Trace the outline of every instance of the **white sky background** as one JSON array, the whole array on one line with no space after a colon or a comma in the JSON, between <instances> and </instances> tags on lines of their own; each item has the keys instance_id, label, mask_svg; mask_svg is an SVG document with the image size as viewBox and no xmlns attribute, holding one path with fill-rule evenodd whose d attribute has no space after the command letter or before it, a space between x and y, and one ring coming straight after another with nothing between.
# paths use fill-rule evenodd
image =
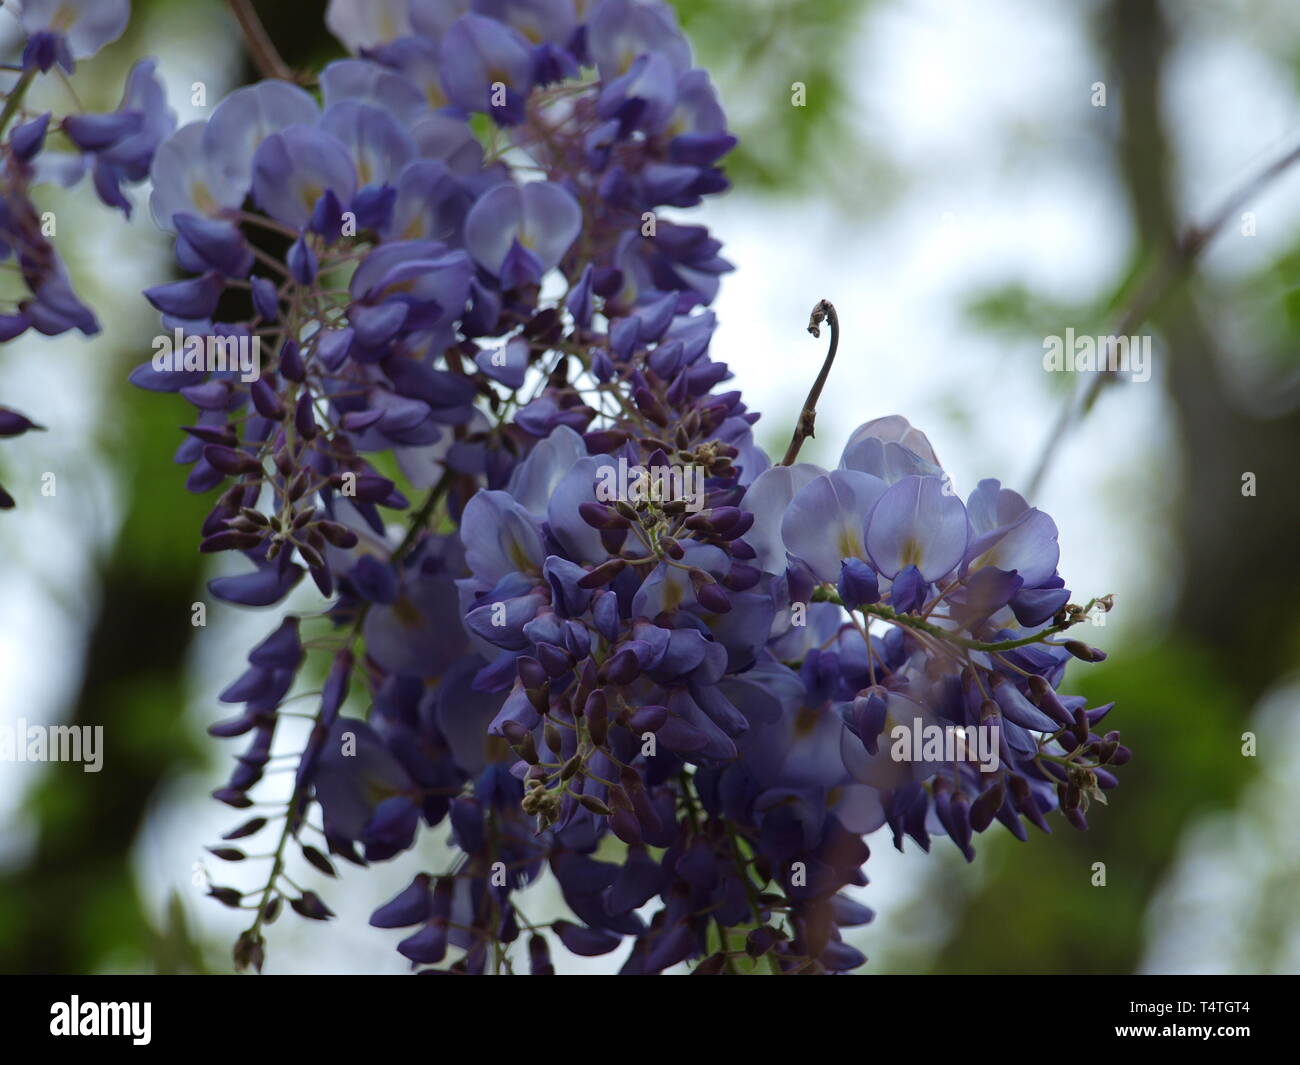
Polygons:
<instances>
[{"instance_id":1,"label":"white sky background","mask_svg":"<svg viewBox=\"0 0 1300 1065\"><path fill-rule=\"evenodd\" d=\"M986 287L1017 279L1060 300L1078 299L1111 282L1130 252L1125 204L1102 153L1110 112L1090 106L1091 84L1104 78L1086 32L1091 5L994 0L975 6L924 0L896 0L873 9L854 38L852 78L863 124L909 182L890 210L853 215L812 195L775 201L737 189L695 213L721 239L737 270L723 282L714 355L729 362L750 407L765 412L759 438L781 449L826 348L805 333L808 311L823 296L836 303L843 328L840 353L804 458L833 465L850 430L869 418L900 412L926 432L963 495L985 476L1021 489L1059 402L1037 344L1006 344L973 330L961 320L964 301ZM1113 388L1065 446L1039 499L1061 526L1061 571L1078 597L1115 591L1118 610L1093 641L1109 649L1161 619L1172 565L1163 509L1181 488L1160 381L1162 352L1157 344L1153 381ZM1175 5L1195 36L1175 55L1167 98L1186 210L1201 216L1300 134L1300 114L1291 76L1263 45L1300 35L1296 11L1281 2L1251 4L1260 30L1244 34L1237 3ZM89 558L116 526L109 474L90 463L84 486L0 517L0 720L58 720L78 680L68 672L94 604L81 602ZM446 825L426 834L417 852L330 885L324 896L342 918L325 926L286 916L271 929L270 970L283 972L404 971L395 933L368 929L365 917L422 869L436 868ZM247 916L222 909L191 884L192 863L241 816L206 797L228 771L237 743L210 743L217 755L209 773L174 779L162 793L135 856L143 890L158 913L173 889L186 898L190 921L224 950ZM0 400L41 417L55 432L5 442L3 457L9 471L29 469L50 454L81 454L97 430L93 388L100 345L38 341L7 346L0 359ZM1196 870L1194 893L1171 886L1154 907L1146 968L1161 972L1196 964L1176 947L1207 907L1247 896L1278 848L1254 847L1250 863L1224 858L1232 842L1281 830L1261 819L1268 804L1247 800L1241 821L1228 814L1190 830L1179 864ZM940 875L977 886L981 862L967 868L942 840L935 855L896 854L886 835L874 836L863 900L878 911L877 923L854 939L873 958L867 972L882 972L904 944L911 959L946 933L940 914L919 927L904 917ZM274 627L273 619L215 606L193 662L190 714L197 734L219 715L215 698L255 636ZM235 44L187 13L178 25L154 27L170 99L188 122L189 83L206 75L212 88L227 75ZM1260 202L1259 236L1247 241L1230 232L1205 260L1210 272L1245 272L1284 245L1300 222L1300 178L1291 174ZM119 266L94 290L79 282L111 330L122 320L105 312L142 303L135 294L161 271L165 247ZM80 771L59 766L0 772L0 821L16 827L0 836L0 862L21 860L24 836L17 806L32 773ZM207 865L220 883L248 886L247 871L211 860ZM1270 720L1295 720L1295 690L1272 698ZM561 970L606 971L610 961L556 956ZM553 892L539 887L525 908L534 921L554 904ZM87 232L124 245L116 218ZM1289 968L1300 966L1300 934L1292 929ZM1061 322L1081 332L1098 332L1101 323ZM1275 755L1274 774L1300 756Z\"/></svg>"}]
</instances>

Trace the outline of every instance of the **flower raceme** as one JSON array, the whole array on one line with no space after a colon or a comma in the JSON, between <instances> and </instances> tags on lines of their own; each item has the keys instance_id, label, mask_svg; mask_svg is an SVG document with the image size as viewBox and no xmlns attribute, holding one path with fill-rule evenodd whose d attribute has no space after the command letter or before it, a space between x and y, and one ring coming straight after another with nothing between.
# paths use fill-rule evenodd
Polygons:
<instances>
[{"instance_id":1,"label":"flower raceme","mask_svg":"<svg viewBox=\"0 0 1300 1065\"><path fill-rule=\"evenodd\" d=\"M205 119L176 129L148 61L135 68L120 111L59 121L106 204L130 211L123 186L150 177L150 214L173 238L179 277L146 290L174 350L257 349L256 368L181 359L145 361L131 376L139 387L177 394L194 409L177 454L192 492L219 492L201 531L200 551L242 555L241 570L210 582L214 598L281 613L220 699L238 709L211 732L247 742L218 800L245 809L274 754L291 753L297 768L266 879L252 891L213 887L218 900L254 910L235 961L261 968L267 927L286 903L309 920L333 916L324 900L289 880L290 849L327 874L336 858L365 866L412 848L424 829L447 823L456 857L374 911L373 926L406 931L396 948L417 967L552 973L551 950L619 955L623 973L658 973L690 961L701 971L843 972L866 961L843 934L873 917L859 901L869 833L888 826L897 846L945 835L967 856L995 819L1020 839L1057 809L1079 829L1129 753L1100 723L1110 710L1058 692L1068 660L1101 654L1060 635L1110 600L1075 607L1059 573L1056 524L995 480L959 498L924 435L897 416L867 422L851 436L835 469L771 460L752 438L756 419L712 353L712 299L729 264L705 227L661 216L728 187L719 163L734 144L716 95L667 6L654 0L333 0L325 19L350 54L295 82L271 79L234 90ZM14 128L4 144L0 250L18 257L31 294L1 321L7 333L94 327L34 219L28 196L49 117L22 114L23 83L56 63L68 68L120 33L120 4L86 2L61 21L32 3ZM520 912L519 892L550 872L571 913L537 924ZM309 735L295 748L282 710L298 688L319 687ZM308 574L322 602L315 614L286 613L277 607ZM217 857L243 858L235 841L273 828L258 815L229 833ZM34 427L24 416L0 409L0 435Z\"/></svg>"},{"instance_id":2,"label":"flower raceme","mask_svg":"<svg viewBox=\"0 0 1300 1065\"><path fill-rule=\"evenodd\" d=\"M77 296L62 260L49 237L46 219L33 203L32 189L47 181L74 187L90 173L96 194L104 204L130 215L130 205L121 188L145 179L155 146L174 129L175 116L166 106L152 60L141 60L130 72L121 105L114 113L55 115L28 111L23 104L31 85L54 66L71 73L77 60L90 58L123 33L129 16L128 0L91 0L81 3L27 0L16 17L25 40L20 58L0 80L0 263L8 280L0 290L0 344L33 330L52 337L75 329L88 336L100 330L95 315ZM0 407L0 438L15 436L39 426L21 413ZM0 509L12 509L16 500L0 486ZM47 140L64 140L71 151L47 151Z\"/></svg>"}]
</instances>

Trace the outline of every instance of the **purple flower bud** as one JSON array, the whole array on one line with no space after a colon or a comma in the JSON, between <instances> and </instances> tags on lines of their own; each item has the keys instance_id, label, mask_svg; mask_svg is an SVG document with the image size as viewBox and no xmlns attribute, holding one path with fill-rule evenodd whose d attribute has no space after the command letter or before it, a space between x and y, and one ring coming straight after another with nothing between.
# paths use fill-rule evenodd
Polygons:
<instances>
[{"instance_id":1,"label":"purple flower bud","mask_svg":"<svg viewBox=\"0 0 1300 1065\"><path fill-rule=\"evenodd\" d=\"M281 345L278 367L279 373L288 380L299 383L305 380L306 372L298 343L292 339L288 339Z\"/></svg>"},{"instance_id":2,"label":"purple flower bud","mask_svg":"<svg viewBox=\"0 0 1300 1065\"><path fill-rule=\"evenodd\" d=\"M318 428L314 415L312 394L305 390L299 396L295 404L294 423L297 432L306 440L313 440L317 434Z\"/></svg>"},{"instance_id":3,"label":"purple flower bud","mask_svg":"<svg viewBox=\"0 0 1300 1065\"><path fill-rule=\"evenodd\" d=\"M615 933L577 926L565 920L558 920L552 923L552 928L568 950L577 955L591 957L606 954L616 949L623 939Z\"/></svg>"},{"instance_id":4,"label":"purple flower bud","mask_svg":"<svg viewBox=\"0 0 1300 1065\"><path fill-rule=\"evenodd\" d=\"M308 245L304 236L300 236L289 249L286 260L289 271L294 280L303 285L310 285L315 279L318 268L317 258L312 248Z\"/></svg>"},{"instance_id":5,"label":"purple flower bud","mask_svg":"<svg viewBox=\"0 0 1300 1065\"><path fill-rule=\"evenodd\" d=\"M562 648L550 643L542 642L536 645L537 655L538 660L547 674L553 678L559 678L570 672L573 662L569 653Z\"/></svg>"},{"instance_id":6,"label":"purple flower bud","mask_svg":"<svg viewBox=\"0 0 1300 1065\"><path fill-rule=\"evenodd\" d=\"M639 674L641 670L640 664L634 651L629 648L623 648L613 655L604 665L603 672L609 682L620 685L631 683Z\"/></svg>"},{"instance_id":7,"label":"purple flower bud","mask_svg":"<svg viewBox=\"0 0 1300 1065\"><path fill-rule=\"evenodd\" d=\"M255 408L262 416L277 421L282 420L285 416L285 408L279 397L275 393L270 384L265 378L260 378L250 383L250 394Z\"/></svg>"},{"instance_id":8,"label":"purple flower bud","mask_svg":"<svg viewBox=\"0 0 1300 1065\"><path fill-rule=\"evenodd\" d=\"M258 459L234 448L217 445L207 445L203 451L204 459L216 469L227 475L238 475L262 472L262 466Z\"/></svg>"},{"instance_id":9,"label":"purple flower bud","mask_svg":"<svg viewBox=\"0 0 1300 1065\"><path fill-rule=\"evenodd\" d=\"M566 298L565 304L577 325L584 329L590 326L593 312L592 295L593 265L588 263Z\"/></svg>"},{"instance_id":10,"label":"purple flower bud","mask_svg":"<svg viewBox=\"0 0 1300 1065\"><path fill-rule=\"evenodd\" d=\"M379 928L395 928L406 927L423 922L428 918L431 906L430 884L432 879L428 874L420 873L413 880L410 885L386 904L375 911L369 921L371 926Z\"/></svg>"},{"instance_id":11,"label":"purple flower bud","mask_svg":"<svg viewBox=\"0 0 1300 1065\"><path fill-rule=\"evenodd\" d=\"M732 608L732 603L724 589L717 583L701 584L696 591L697 600L702 607L715 614L728 613Z\"/></svg>"},{"instance_id":12,"label":"purple flower bud","mask_svg":"<svg viewBox=\"0 0 1300 1065\"><path fill-rule=\"evenodd\" d=\"M101 114L71 114L63 120L62 128L72 142L83 151L92 152L101 151L140 131L144 121L144 115L138 111L123 111Z\"/></svg>"},{"instance_id":13,"label":"purple flower bud","mask_svg":"<svg viewBox=\"0 0 1300 1065\"><path fill-rule=\"evenodd\" d=\"M51 113L47 112L37 118L15 127L10 137L10 143L15 155L23 161L29 161L37 155L43 147Z\"/></svg>"},{"instance_id":14,"label":"purple flower bud","mask_svg":"<svg viewBox=\"0 0 1300 1065\"><path fill-rule=\"evenodd\" d=\"M1072 656L1080 660L1091 663L1097 663L1105 660L1107 656L1105 652L1076 640L1067 640L1063 646Z\"/></svg>"},{"instance_id":15,"label":"purple flower bud","mask_svg":"<svg viewBox=\"0 0 1300 1065\"><path fill-rule=\"evenodd\" d=\"M281 625L250 652L248 659L251 664L266 669L296 670L303 660L304 653L299 636L299 619L293 615L285 618Z\"/></svg>"},{"instance_id":16,"label":"purple flower bud","mask_svg":"<svg viewBox=\"0 0 1300 1065\"><path fill-rule=\"evenodd\" d=\"M207 319L213 314L225 286L224 280L220 272L213 270L199 277L164 284L144 290L144 295L154 307L165 314L188 320Z\"/></svg>"},{"instance_id":17,"label":"purple flower bud","mask_svg":"<svg viewBox=\"0 0 1300 1065\"><path fill-rule=\"evenodd\" d=\"M236 226L223 220L208 218L183 212L174 215L172 221L177 231L187 244L202 260L205 266L227 276L236 277L246 275L254 259L242 234Z\"/></svg>"},{"instance_id":18,"label":"purple flower bud","mask_svg":"<svg viewBox=\"0 0 1300 1065\"><path fill-rule=\"evenodd\" d=\"M555 974L554 966L551 962L548 944L544 936L539 933L534 933L529 936L528 949L530 975L538 976Z\"/></svg>"},{"instance_id":19,"label":"purple flower bud","mask_svg":"<svg viewBox=\"0 0 1300 1065\"><path fill-rule=\"evenodd\" d=\"M851 710L851 720L854 730L870 754L874 755L878 753L879 738L885 726L888 712L888 691L880 687L866 689L855 697Z\"/></svg>"},{"instance_id":20,"label":"purple flower bud","mask_svg":"<svg viewBox=\"0 0 1300 1065\"><path fill-rule=\"evenodd\" d=\"M852 610L864 604L873 604L879 601L880 595L877 573L865 562L857 558L848 558L841 561L841 571L837 587L840 598L846 607Z\"/></svg>"},{"instance_id":21,"label":"purple flower bud","mask_svg":"<svg viewBox=\"0 0 1300 1065\"><path fill-rule=\"evenodd\" d=\"M330 545L347 550L357 545L359 539L356 533L351 529L337 522L323 520L316 523L316 528Z\"/></svg>"},{"instance_id":22,"label":"purple flower bud","mask_svg":"<svg viewBox=\"0 0 1300 1065\"><path fill-rule=\"evenodd\" d=\"M900 571L894 579L890 595L892 608L899 613L909 613L918 611L924 604L928 584L918 568L914 565L908 565Z\"/></svg>"},{"instance_id":23,"label":"purple flower bud","mask_svg":"<svg viewBox=\"0 0 1300 1065\"><path fill-rule=\"evenodd\" d=\"M264 277L257 276L251 279L251 295L254 308L259 316L267 322L276 322L279 317L279 299L276 284ZM293 342L286 340L286 346Z\"/></svg>"},{"instance_id":24,"label":"purple flower bud","mask_svg":"<svg viewBox=\"0 0 1300 1065\"><path fill-rule=\"evenodd\" d=\"M585 589L593 589L606 585L621 573L627 564L625 559L615 558L599 565L577 581L578 586Z\"/></svg>"},{"instance_id":25,"label":"purple flower bud","mask_svg":"<svg viewBox=\"0 0 1300 1065\"><path fill-rule=\"evenodd\" d=\"M650 705L640 707L629 716L627 723L629 730L638 735L647 732L657 732L666 722L668 714L667 707Z\"/></svg>"},{"instance_id":26,"label":"purple flower bud","mask_svg":"<svg viewBox=\"0 0 1300 1065\"><path fill-rule=\"evenodd\" d=\"M43 426L38 425L20 413L8 408L0 407L0 437L15 437L31 430L43 430Z\"/></svg>"},{"instance_id":27,"label":"purple flower bud","mask_svg":"<svg viewBox=\"0 0 1300 1065\"><path fill-rule=\"evenodd\" d=\"M448 930L444 923L435 922L427 925L419 931L404 939L398 944L397 949L403 956L418 964L435 964L442 961L446 954Z\"/></svg>"},{"instance_id":28,"label":"purple flower bud","mask_svg":"<svg viewBox=\"0 0 1300 1065\"><path fill-rule=\"evenodd\" d=\"M597 689L589 695L584 705L583 711L592 743L599 747L604 745L607 736L608 722L607 701L603 690Z\"/></svg>"}]
</instances>

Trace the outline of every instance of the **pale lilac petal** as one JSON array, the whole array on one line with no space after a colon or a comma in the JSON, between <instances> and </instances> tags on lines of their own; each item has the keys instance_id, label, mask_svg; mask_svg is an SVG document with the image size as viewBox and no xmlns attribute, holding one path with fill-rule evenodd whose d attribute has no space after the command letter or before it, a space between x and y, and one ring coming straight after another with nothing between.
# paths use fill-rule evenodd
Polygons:
<instances>
[{"instance_id":1,"label":"pale lilac petal","mask_svg":"<svg viewBox=\"0 0 1300 1065\"><path fill-rule=\"evenodd\" d=\"M475 577L492 586L507 574L518 572L540 573L545 556L537 521L505 492L480 490L466 505L461 524L461 536L466 549L466 561Z\"/></svg>"},{"instance_id":2,"label":"pale lilac petal","mask_svg":"<svg viewBox=\"0 0 1300 1065\"><path fill-rule=\"evenodd\" d=\"M481 197L470 211L465 223L465 246L476 261L493 274L499 274L515 241L535 256L543 272L555 266L576 237L581 226L581 210L570 192L560 186L545 182L536 182L522 187L506 184L495 187Z\"/></svg>"},{"instance_id":3,"label":"pale lilac petal","mask_svg":"<svg viewBox=\"0 0 1300 1065\"><path fill-rule=\"evenodd\" d=\"M409 16L413 27L418 33L438 42L459 18L469 12L472 5L470 0L409 0Z\"/></svg>"},{"instance_id":4,"label":"pale lilac petal","mask_svg":"<svg viewBox=\"0 0 1300 1065\"><path fill-rule=\"evenodd\" d=\"M1052 518L1042 511L1031 509L986 547L981 540L982 552L972 560L970 568L975 571L985 566L994 566L1003 570L1016 570L1029 589L1039 586L1055 574L1059 558L1058 529Z\"/></svg>"},{"instance_id":5,"label":"pale lilac petal","mask_svg":"<svg viewBox=\"0 0 1300 1065\"><path fill-rule=\"evenodd\" d=\"M359 185L389 184L416 155L416 147L409 134L386 112L368 105L348 100L328 105L322 118L320 128L335 138L348 149L355 164Z\"/></svg>"},{"instance_id":6,"label":"pale lilac petal","mask_svg":"<svg viewBox=\"0 0 1300 1065\"><path fill-rule=\"evenodd\" d=\"M558 482L547 504L548 522L553 534L571 560L595 564L605 561L610 555L601 542L599 531L586 524L578 512L583 503L597 501L595 486L598 468L613 464L608 455L582 457ZM553 438L559 427L551 432Z\"/></svg>"},{"instance_id":7,"label":"pale lilac petal","mask_svg":"<svg viewBox=\"0 0 1300 1065\"><path fill-rule=\"evenodd\" d=\"M785 572L787 563L781 528L786 509L796 494L815 478L824 475L825 471L811 464L800 463L793 466L773 466L759 474L747 490L741 505L743 509L755 515L754 524L744 537L757 554L755 564L766 572L777 574Z\"/></svg>"},{"instance_id":8,"label":"pale lilac petal","mask_svg":"<svg viewBox=\"0 0 1300 1065\"><path fill-rule=\"evenodd\" d=\"M939 462L925 434L913 427L907 419L899 415L891 415L871 420L858 427L850 436L843 453L846 457L860 442L869 439L877 439L883 444L893 442L901 445L926 462L938 467ZM842 461L841 465L848 465Z\"/></svg>"},{"instance_id":9,"label":"pale lilac petal","mask_svg":"<svg viewBox=\"0 0 1300 1065\"><path fill-rule=\"evenodd\" d=\"M356 188L356 169L346 147L336 139L312 127L295 125L268 136L259 147L254 160L253 177L253 195L260 207L276 219L298 229L305 228L321 195L328 189L345 205L351 200Z\"/></svg>"},{"instance_id":10,"label":"pale lilac petal","mask_svg":"<svg viewBox=\"0 0 1300 1065\"><path fill-rule=\"evenodd\" d=\"M547 42L563 45L570 41L577 24L573 0L475 0L474 10L511 26L532 44Z\"/></svg>"},{"instance_id":11,"label":"pale lilac petal","mask_svg":"<svg viewBox=\"0 0 1300 1065\"><path fill-rule=\"evenodd\" d=\"M536 255L545 270L557 265L573 243L581 229L582 217L581 209L572 194L562 186L548 182L533 182L522 187L520 194L522 201L523 224L519 239L522 245Z\"/></svg>"},{"instance_id":12,"label":"pale lilac petal","mask_svg":"<svg viewBox=\"0 0 1300 1065\"><path fill-rule=\"evenodd\" d=\"M972 528L976 535L981 535L1012 524L1030 509L1024 498L1014 491L1002 488L997 479L986 479L979 482L977 487L970 495L967 505Z\"/></svg>"},{"instance_id":13,"label":"pale lilac petal","mask_svg":"<svg viewBox=\"0 0 1300 1065\"><path fill-rule=\"evenodd\" d=\"M130 15L130 0L83 0L73 3L68 0L25 0L21 5L20 23L28 35L43 32L63 33L73 57L77 59L90 58L106 45L119 38L127 26Z\"/></svg>"},{"instance_id":14,"label":"pale lilac petal","mask_svg":"<svg viewBox=\"0 0 1300 1065\"><path fill-rule=\"evenodd\" d=\"M866 535L866 546L872 561L880 572L892 578L909 565L915 565L927 581L934 581L948 573L961 561L967 544L969 530L964 506L958 497L944 493L942 481L934 477L910 476L896 483L881 497L871 516Z\"/></svg>"},{"instance_id":15,"label":"pale lilac petal","mask_svg":"<svg viewBox=\"0 0 1300 1065\"><path fill-rule=\"evenodd\" d=\"M353 53L391 41L411 33L411 24L408 15L409 0L330 0L325 17L325 23L330 32Z\"/></svg>"},{"instance_id":16,"label":"pale lilac petal","mask_svg":"<svg viewBox=\"0 0 1300 1065\"><path fill-rule=\"evenodd\" d=\"M514 469L506 490L531 513L540 518L545 517L550 500L561 481L579 460L587 457L587 450L581 436L568 426L560 425L555 428L549 436L538 443L519 466Z\"/></svg>"},{"instance_id":17,"label":"pale lilac petal","mask_svg":"<svg viewBox=\"0 0 1300 1065\"><path fill-rule=\"evenodd\" d=\"M837 470L814 479L795 495L782 518L781 532L786 551L806 562L820 580L834 582L839 578L841 559L848 557L867 558L864 533L867 516L888 488L883 481L868 474L847 470Z\"/></svg>"},{"instance_id":18,"label":"pale lilac petal","mask_svg":"<svg viewBox=\"0 0 1300 1065\"><path fill-rule=\"evenodd\" d=\"M159 146L152 163L150 210L156 224L169 231L173 229L172 218L180 212L212 217L226 209L238 207L247 193L247 186L230 180L219 168L213 166L204 149L206 122L193 122L179 129Z\"/></svg>"},{"instance_id":19,"label":"pale lilac petal","mask_svg":"<svg viewBox=\"0 0 1300 1065\"><path fill-rule=\"evenodd\" d=\"M666 4L647 4L629 0L605 0L592 11L587 28L588 50L603 79L609 80L624 74L639 56L653 52L665 55L679 72L685 72L691 66L691 49L677 25L674 11Z\"/></svg>"},{"instance_id":20,"label":"pale lilac petal","mask_svg":"<svg viewBox=\"0 0 1300 1065\"><path fill-rule=\"evenodd\" d=\"M251 186L254 155L267 137L292 125L315 123L319 116L319 110L313 98L304 90L285 81L268 80L236 90L217 105L205 127L203 146L207 158L227 182L246 190Z\"/></svg>"},{"instance_id":21,"label":"pale lilac petal","mask_svg":"<svg viewBox=\"0 0 1300 1065\"><path fill-rule=\"evenodd\" d=\"M325 108L346 101L369 105L390 114L397 122L408 126L427 112L428 102L416 86L391 70L373 61L362 59L344 59L328 64L321 73L320 82Z\"/></svg>"}]
</instances>

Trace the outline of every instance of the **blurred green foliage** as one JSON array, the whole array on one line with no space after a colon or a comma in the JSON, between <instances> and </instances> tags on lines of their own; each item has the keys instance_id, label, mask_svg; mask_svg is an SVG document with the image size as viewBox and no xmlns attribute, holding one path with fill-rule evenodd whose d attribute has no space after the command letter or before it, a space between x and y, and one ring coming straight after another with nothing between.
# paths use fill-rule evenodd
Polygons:
<instances>
[{"instance_id":1,"label":"blurred green foliage","mask_svg":"<svg viewBox=\"0 0 1300 1065\"><path fill-rule=\"evenodd\" d=\"M901 178L889 169L881 153L872 150L859 99L864 84L852 48L863 40L860 30L875 6L873 0L675 0L674 6L696 53L696 62L709 70L719 88L731 128L740 140L737 149L726 158L726 169L734 184L749 191L786 194L809 193L836 201L860 215L880 210ZM796 84L803 85L802 105L793 104Z\"/></svg>"}]
</instances>

